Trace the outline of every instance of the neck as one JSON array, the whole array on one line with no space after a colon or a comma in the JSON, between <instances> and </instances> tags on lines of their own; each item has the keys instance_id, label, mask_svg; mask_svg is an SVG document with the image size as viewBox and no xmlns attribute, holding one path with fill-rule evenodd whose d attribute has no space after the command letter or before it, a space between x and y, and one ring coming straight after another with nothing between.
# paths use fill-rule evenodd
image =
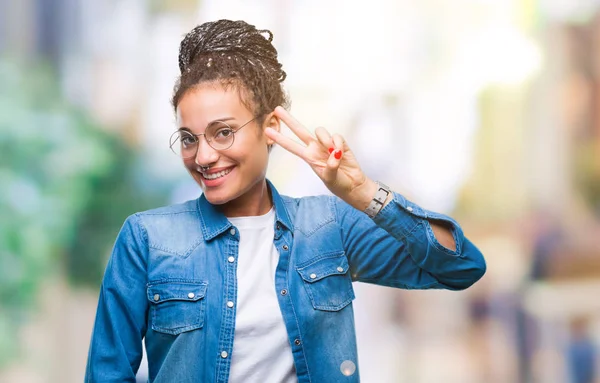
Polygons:
<instances>
[{"instance_id":1,"label":"neck","mask_svg":"<svg viewBox=\"0 0 600 383\"><path fill-rule=\"evenodd\" d=\"M236 217L257 216L267 214L271 208L273 204L271 200L271 194L265 179L259 182L243 195L227 203L220 206L220 208L223 214L228 217Z\"/></svg>"}]
</instances>

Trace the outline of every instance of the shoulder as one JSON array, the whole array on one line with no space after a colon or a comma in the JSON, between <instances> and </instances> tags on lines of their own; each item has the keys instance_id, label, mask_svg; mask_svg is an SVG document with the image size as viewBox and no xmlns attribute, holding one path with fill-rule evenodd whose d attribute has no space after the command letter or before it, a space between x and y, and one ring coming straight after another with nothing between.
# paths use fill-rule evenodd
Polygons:
<instances>
[{"instance_id":1,"label":"shoulder","mask_svg":"<svg viewBox=\"0 0 600 383\"><path fill-rule=\"evenodd\" d=\"M306 235L310 235L317 230L322 227L337 220L336 203L337 197L324 195L302 197L298 198L285 196L282 196L283 201L293 223L295 228Z\"/></svg>"},{"instance_id":2,"label":"shoulder","mask_svg":"<svg viewBox=\"0 0 600 383\"><path fill-rule=\"evenodd\" d=\"M329 206L335 203L334 201L337 197L333 196L321 195L314 196L296 197L292 197L284 195L280 195L287 208L288 207L292 207L306 209L310 209L321 208Z\"/></svg>"},{"instance_id":3,"label":"shoulder","mask_svg":"<svg viewBox=\"0 0 600 383\"><path fill-rule=\"evenodd\" d=\"M174 224L179 221L188 221L196 218L198 213L197 200L191 200L183 203L175 204L156 208L136 213L132 215L129 219L137 219L142 226L164 223L165 224Z\"/></svg>"},{"instance_id":4,"label":"shoulder","mask_svg":"<svg viewBox=\"0 0 600 383\"><path fill-rule=\"evenodd\" d=\"M148 234L162 232L173 233L177 228L184 227L188 229L195 226L194 224L198 222L198 213L197 200L192 200L185 202L156 208L136 213L129 217L128 220L135 220L142 230L147 232Z\"/></svg>"},{"instance_id":5,"label":"shoulder","mask_svg":"<svg viewBox=\"0 0 600 383\"><path fill-rule=\"evenodd\" d=\"M135 215L142 218L146 217L177 215L182 214L197 213L197 199L192 200L177 204L169 205L148 210L136 213Z\"/></svg>"},{"instance_id":6,"label":"shoulder","mask_svg":"<svg viewBox=\"0 0 600 383\"><path fill-rule=\"evenodd\" d=\"M317 214L322 215L328 213L334 215L336 219L340 216L357 213L356 210L338 197L333 195L323 195L300 197L298 198L281 195L282 198L288 210L301 211L306 214Z\"/></svg>"},{"instance_id":7,"label":"shoulder","mask_svg":"<svg viewBox=\"0 0 600 383\"><path fill-rule=\"evenodd\" d=\"M160 249L170 253L180 254L186 252L188 248L202 239L201 228L199 223L198 204L198 200L191 200L183 203L170 205L139 212L132 215L127 220L136 225L146 239L150 249Z\"/></svg>"}]
</instances>

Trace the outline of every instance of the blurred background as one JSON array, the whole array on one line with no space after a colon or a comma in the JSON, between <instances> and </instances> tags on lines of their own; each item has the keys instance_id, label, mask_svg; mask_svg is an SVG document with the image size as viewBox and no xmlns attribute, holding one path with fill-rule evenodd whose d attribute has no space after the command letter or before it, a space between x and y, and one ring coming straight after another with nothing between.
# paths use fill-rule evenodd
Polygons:
<instances>
[{"instance_id":1,"label":"blurred background","mask_svg":"<svg viewBox=\"0 0 600 383\"><path fill-rule=\"evenodd\" d=\"M200 191L168 148L168 139L176 124L169 102L176 77L178 46L184 34L197 24L219 18L240 19L271 30L288 78L285 85L292 99L292 113L309 128L323 126L346 137L368 175L383 181L423 207L453 215L463 226L466 234L483 252L489 265L486 276L466 292L396 290L357 283L355 304L361 375L363 382L527 383L532 382L600 383L600 0L379 0L363 1L267 0L0 0L0 383L82 382L101 278L114 240L125 217L137 211L198 197ZM278 147L272 152L269 176L282 193L294 196L327 193L308 166ZM142 364L138 379L146 381L146 367Z\"/></svg>"}]
</instances>

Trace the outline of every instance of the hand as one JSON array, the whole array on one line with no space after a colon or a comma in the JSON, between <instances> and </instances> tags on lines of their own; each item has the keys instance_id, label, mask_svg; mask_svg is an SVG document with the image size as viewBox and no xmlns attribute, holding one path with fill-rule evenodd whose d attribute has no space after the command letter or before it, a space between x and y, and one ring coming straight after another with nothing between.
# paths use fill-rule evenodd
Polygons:
<instances>
[{"instance_id":1,"label":"hand","mask_svg":"<svg viewBox=\"0 0 600 383\"><path fill-rule=\"evenodd\" d=\"M271 128L265 129L265 134L283 148L304 160L313 170L331 192L358 209L363 210L368 206L377 188L376 184L364 174L352 152L341 135L336 134L332 136L325 128L317 128L314 136L284 108L278 106L274 112L275 116L282 120L290 129L305 145L299 143Z\"/></svg>"}]
</instances>

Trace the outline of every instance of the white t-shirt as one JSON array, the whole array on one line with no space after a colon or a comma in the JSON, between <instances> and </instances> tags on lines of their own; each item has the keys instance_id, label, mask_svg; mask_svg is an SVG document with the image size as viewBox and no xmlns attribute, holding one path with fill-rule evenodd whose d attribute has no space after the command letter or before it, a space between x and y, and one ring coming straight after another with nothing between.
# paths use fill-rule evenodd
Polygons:
<instances>
[{"instance_id":1,"label":"white t-shirt","mask_svg":"<svg viewBox=\"0 0 600 383\"><path fill-rule=\"evenodd\" d=\"M237 271L237 306L234 342L229 383L297 383L291 348L282 315L279 307L274 280L279 254L273 242L275 213L272 208L266 215L259 216L227 218L239 230L240 238Z\"/></svg>"}]
</instances>

